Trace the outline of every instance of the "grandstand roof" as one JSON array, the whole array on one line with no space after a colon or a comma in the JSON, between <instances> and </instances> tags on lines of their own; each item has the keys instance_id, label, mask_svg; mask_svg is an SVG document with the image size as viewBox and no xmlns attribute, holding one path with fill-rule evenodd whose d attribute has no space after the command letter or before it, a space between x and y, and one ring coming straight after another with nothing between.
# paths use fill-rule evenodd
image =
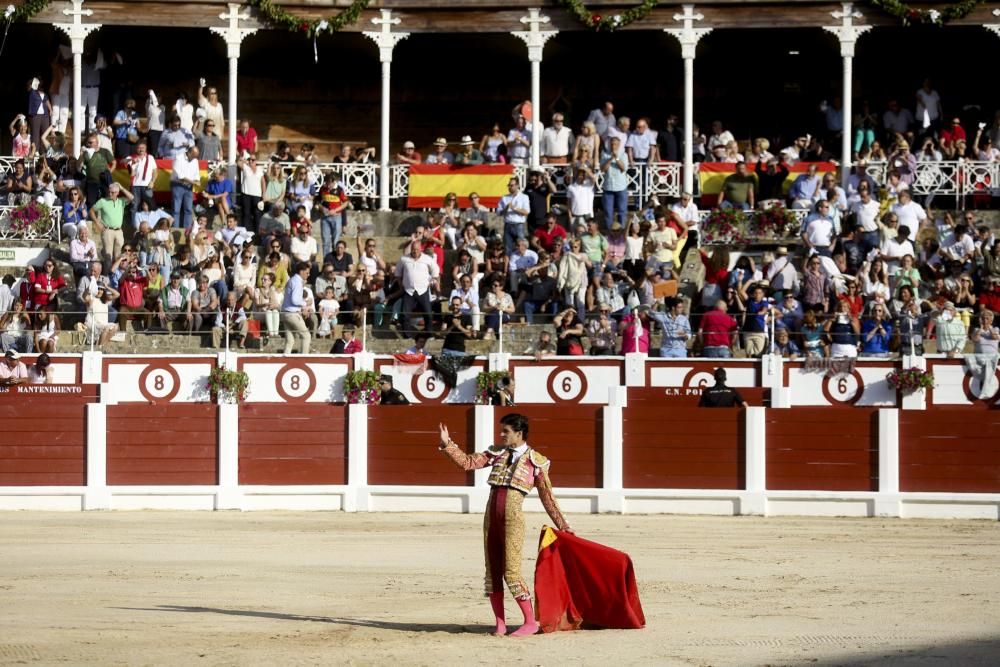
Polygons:
<instances>
[{"instance_id":1,"label":"grandstand roof","mask_svg":"<svg viewBox=\"0 0 1000 667\"><path fill-rule=\"evenodd\" d=\"M360 20L344 29L351 32L371 29L370 21L381 7L395 10L403 21L401 29L411 32L506 32L520 26L519 21L529 7L540 7L551 20L551 27L561 31L583 31L588 29L553 0L374 0ZM705 15L704 25L719 28L813 27L834 24L830 12L840 10L841 2L816 2L812 0L704 0L696 3L697 11ZM219 13L225 10L228 0L87 0L85 7L94 11L91 21L109 25L208 27L220 25ZM315 19L337 14L351 4L350 0L279 0L280 6L304 19ZM645 19L627 26L624 30L653 30L676 25L672 16L680 10L680 2L668 3L664 2ZM900 25L897 19L863 2L856 2L856 9L864 13L864 23L875 25ZM587 8L595 14L607 14L636 6L639 1L625 2L618 0L587 0ZM990 13L991 6L981 5L965 18L952 23L958 25L975 25L998 22ZM66 20L62 13L66 3L55 1L31 20L37 24ZM912 2L914 6L929 8L935 4L927 2Z\"/></svg>"}]
</instances>

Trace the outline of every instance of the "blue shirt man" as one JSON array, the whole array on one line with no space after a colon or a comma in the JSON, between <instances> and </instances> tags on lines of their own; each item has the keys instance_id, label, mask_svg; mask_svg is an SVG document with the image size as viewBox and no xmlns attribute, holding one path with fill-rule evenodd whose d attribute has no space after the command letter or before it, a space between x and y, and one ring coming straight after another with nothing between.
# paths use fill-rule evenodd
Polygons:
<instances>
[{"instance_id":1,"label":"blue shirt man","mask_svg":"<svg viewBox=\"0 0 1000 667\"><path fill-rule=\"evenodd\" d=\"M683 314L683 303L680 299L668 298L665 302L669 310L665 313L650 311L647 315L660 324L662 331L660 356L670 358L683 358L687 356L687 342L691 335L691 327L687 316Z\"/></svg>"}]
</instances>

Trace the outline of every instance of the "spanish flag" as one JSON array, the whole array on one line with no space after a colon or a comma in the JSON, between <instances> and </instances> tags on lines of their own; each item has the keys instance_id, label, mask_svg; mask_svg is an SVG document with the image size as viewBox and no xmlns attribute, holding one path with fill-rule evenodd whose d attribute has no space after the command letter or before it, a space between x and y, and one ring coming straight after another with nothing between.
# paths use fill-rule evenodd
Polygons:
<instances>
[{"instance_id":1,"label":"spanish flag","mask_svg":"<svg viewBox=\"0 0 1000 667\"><path fill-rule=\"evenodd\" d=\"M507 185L513 173L513 165L481 165L475 166L429 165L410 165L409 176L408 208L440 208L447 194L453 192L458 196L459 207L468 207L470 202L468 196L472 192L479 194L481 204L490 208L496 208L501 197L508 193Z\"/></svg>"},{"instance_id":2,"label":"spanish flag","mask_svg":"<svg viewBox=\"0 0 1000 667\"><path fill-rule=\"evenodd\" d=\"M719 198L725 178L736 172L736 163L713 163L701 162L699 166L699 179L701 190L701 208L707 208L716 204ZM783 191L786 195L795 179L803 173L807 172L810 164L817 164L819 177L826 173L836 173L837 166L830 162L800 162L791 166L783 186ZM754 165L748 163L747 168L749 174L755 173Z\"/></svg>"},{"instance_id":3,"label":"spanish flag","mask_svg":"<svg viewBox=\"0 0 1000 667\"><path fill-rule=\"evenodd\" d=\"M157 170L155 179L152 185L155 200L159 205L168 204L172 201L171 186L171 177L173 161L169 159L156 159ZM131 175L123 160L118 160L112 174L113 180L127 189L131 189ZM206 186L210 177L207 161L199 161L199 168L201 176L201 183L194 188L194 193L202 192Z\"/></svg>"},{"instance_id":4,"label":"spanish flag","mask_svg":"<svg viewBox=\"0 0 1000 667\"><path fill-rule=\"evenodd\" d=\"M535 588L537 607L537 619L544 633L592 627L615 629L640 629L646 624L638 593L631 559L627 554L544 525L541 533L535 571Z\"/></svg>"}]
</instances>

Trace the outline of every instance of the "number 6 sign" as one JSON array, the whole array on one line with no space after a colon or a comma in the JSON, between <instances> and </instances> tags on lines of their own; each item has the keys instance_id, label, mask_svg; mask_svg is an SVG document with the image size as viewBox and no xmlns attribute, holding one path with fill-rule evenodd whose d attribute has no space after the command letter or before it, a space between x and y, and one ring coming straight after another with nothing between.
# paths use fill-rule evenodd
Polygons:
<instances>
[{"instance_id":1,"label":"number 6 sign","mask_svg":"<svg viewBox=\"0 0 1000 667\"><path fill-rule=\"evenodd\" d=\"M411 383L412 394L422 402L435 403L442 403L449 394L448 388L435 371L429 370L419 375L412 376Z\"/></svg>"},{"instance_id":2,"label":"number 6 sign","mask_svg":"<svg viewBox=\"0 0 1000 667\"><path fill-rule=\"evenodd\" d=\"M588 386L587 377L577 368L563 368L554 370L549 376L547 389L550 397L556 402L580 402L586 394Z\"/></svg>"},{"instance_id":3,"label":"number 6 sign","mask_svg":"<svg viewBox=\"0 0 1000 667\"><path fill-rule=\"evenodd\" d=\"M855 370L848 374L841 374L831 377L823 377L822 390L825 399L832 404L847 404L852 405L858 402L862 396L865 388L863 379L859 372Z\"/></svg>"}]
</instances>

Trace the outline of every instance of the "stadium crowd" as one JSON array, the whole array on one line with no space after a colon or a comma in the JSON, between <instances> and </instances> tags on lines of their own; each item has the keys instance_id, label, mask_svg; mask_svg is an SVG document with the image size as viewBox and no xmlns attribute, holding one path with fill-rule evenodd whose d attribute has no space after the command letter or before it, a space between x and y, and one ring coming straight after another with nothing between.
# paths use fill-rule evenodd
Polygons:
<instances>
[{"instance_id":1,"label":"stadium crowd","mask_svg":"<svg viewBox=\"0 0 1000 667\"><path fill-rule=\"evenodd\" d=\"M881 115L863 103L852 125L856 167L843 189L837 176L809 166L784 193L783 184L795 163L830 162L844 126L839 99L821 106L823 125L816 133L790 137L785 149L761 137L742 147L719 120L690 138L697 161L734 162L718 206L743 209L780 205L808 211L796 236L768 246L702 245L699 241L700 213L691 192L673 202L631 201L627 171L632 164L679 160L685 140L674 115L657 132L648 118L616 117L611 101L592 111L574 135L559 112L540 130L542 163L567 165L573 176L563 201L545 169L531 170L524 190L515 177L494 211L471 192L465 209L451 192L411 230L396 263L385 262L385 239L344 238L349 210L371 205L348 197L335 171L314 181L316 154L308 143L294 156L286 143L268 158L258 155L257 134L246 119L239 124L235 183L226 167L212 171L202 193L200 161L221 159L225 119L217 91L201 79L195 108L182 93L169 108L148 90L144 124L131 98L108 120L95 112L80 155L65 154L65 122L33 80L28 111L10 124L16 162L4 185L10 205L36 200L61 208L74 290L52 256L20 278L5 275L0 292L0 328L3 350L56 352L61 310L86 310L81 329L101 345L122 330L206 332L217 347L225 335L244 348L248 338L285 336L285 352L309 350L313 339L334 338L331 353L358 352L354 326L396 327L404 336L443 337L443 354L462 355L469 339L494 337L505 322L552 324L527 353L539 355L649 352L652 331L660 330L660 356L758 356L772 349L787 356L887 355L900 350L921 353L931 339L937 352L959 355L970 340L976 351L996 353L999 332L992 320L1000 308L1000 245L972 209L959 214L929 209L933 195L919 202L909 193L917 162L962 158L1000 160L1000 116L979 123L971 142L960 118L947 116L929 80L916 93L913 112L891 99ZM404 164L528 164L532 129L526 102L514 108L509 132L498 122L478 142L465 134L454 152L442 136L424 156L407 140L393 159ZM160 207L154 194L159 158L170 161L170 202ZM344 147L339 162L374 160L374 150ZM866 173L868 163L886 163L887 183L880 187ZM128 169L127 185L112 180L115 167ZM603 174L602 193L595 195L597 174Z\"/></svg>"}]
</instances>

